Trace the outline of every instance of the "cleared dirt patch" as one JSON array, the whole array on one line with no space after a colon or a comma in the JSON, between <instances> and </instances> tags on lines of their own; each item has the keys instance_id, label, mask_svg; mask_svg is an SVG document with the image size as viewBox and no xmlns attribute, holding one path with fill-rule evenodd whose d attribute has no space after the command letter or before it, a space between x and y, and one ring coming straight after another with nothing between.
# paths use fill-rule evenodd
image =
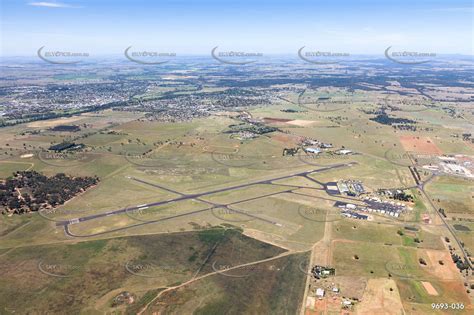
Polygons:
<instances>
[{"instance_id":1,"label":"cleared dirt patch","mask_svg":"<svg viewBox=\"0 0 474 315\"><path fill-rule=\"evenodd\" d=\"M290 248L281 244L277 243L285 240L284 239L284 238L278 235L267 233L253 229L244 229L244 230L243 234L247 236L258 240L262 242L266 243L289 250L290 250Z\"/></svg>"},{"instance_id":2,"label":"cleared dirt patch","mask_svg":"<svg viewBox=\"0 0 474 315\"><path fill-rule=\"evenodd\" d=\"M405 151L421 153L428 154L434 154L438 155L443 154L441 150L429 137L411 136L401 136L400 141Z\"/></svg>"},{"instance_id":3,"label":"cleared dirt patch","mask_svg":"<svg viewBox=\"0 0 474 315\"><path fill-rule=\"evenodd\" d=\"M428 257L430 269L427 269L430 274L441 280L452 280L460 278L459 273L455 265L452 261L450 254L446 251L434 250L422 250L423 256ZM442 263L444 264L440 264L440 260Z\"/></svg>"},{"instance_id":4,"label":"cleared dirt patch","mask_svg":"<svg viewBox=\"0 0 474 315\"><path fill-rule=\"evenodd\" d=\"M334 283L336 283L342 293L342 295L351 298L356 298L361 300L364 295L367 285L367 279L363 277L347 276L334 276Z\"/></svg>"},{"instance_id":5,"label":"cleared dirt patch","mask_svg":"<svg viewBox=\"0 0 474 315\"><path fill-rule=\"evenodd\" d=\"M285 144L286 145L295 145L301 140L299 139L301 138L290 135L279 133L275 133L277 134L272 135L272 139Z\"/></svg>"},{"instance_id":6,"label":"cleared dirt patch","mask_svg":"<svg viewBox=\"0 0 474 315\"><path fill-rule=\"evenodd\" d=\"M77 121L82 119L84 118L79 116L75 116L73 117L63 118L51 120L42 121L38 121L32 122L27 125L29 127L36 128L49 127L53 127L58 125L65 124Z\"/></svg>"},{"instance_id":7,"label":"cleared dirt patch","mask_svg":"<svg viewBox=\"0 0 474 315\"><path fill-rule=\"evenodd\" d=\"M397 286L394 280L381 278L377 278L375 279L369 279L367 286L360 304L356 306L355 313L358 314L404 314L403 307L398 290Z\"/></svg>"},{"instance_id":8,"label":"cleared dirt patch","mask_svg":"<svg viewBox=\"0 0 474 315\"><path fill-rule=\"evenodd\" d=\"M435 289L431 283L426 281L423 281L421 282L424 288L427 292L430 295L437 296L438 294L437 290Z\"/></svg>"},{"instance_id":9,"label":"cleared dirt patch","mask_svg":"<svg viewBox=\"0 0 474 315\"><path fill-rule=\"evenodd\" d=\"M276 118L264 117L263 119L265 123L285 123L291 121L291 119Z\"/></svg>"},{"instance_id":10,"label":"cleared dirt patch","mask_svg":"<svg viewBox=\"0 0 474 315\"><path fill-rule=\"evenodd\" d=\"M310 126L316 123L316 121L304 120L290 120L292 121L288 121L287 124L298 126L304 127L309 126Z\"/></svg>"}]
</instances>

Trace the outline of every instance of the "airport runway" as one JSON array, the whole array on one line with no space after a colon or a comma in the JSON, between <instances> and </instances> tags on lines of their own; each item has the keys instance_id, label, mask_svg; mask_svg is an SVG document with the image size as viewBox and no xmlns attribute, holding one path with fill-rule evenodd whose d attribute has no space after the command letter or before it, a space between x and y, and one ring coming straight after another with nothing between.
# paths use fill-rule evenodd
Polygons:
<instances>
[{"instance_id":1,"label":"airport runway","mask_svg":"<svg viewBox=\"0 0 474 315\"><path fill-rule=\"evenodd\" d=\"M227 208L230 204L218 204L203 200L200 197L228 191L235 190L261 184L270 184L274 181L300 176L313 180L309 176L310 174L317 173L339 168L351 166L356 164L356 162L352 162L350 163L336 164L321 168L273 178L224 188L193 194L185 194L162 186L157 184L151 183L132 177L128 177L135 181L145 184L179 195L177 198L145 204L109 211L102 213L86 216L58 222L57 226L63 226L67 235L75 237L82 237L93 236L117 231L150 223L154 223L184 216L198 213L210 210L217 207L225 207L231 211L243 214L254 218L255 219L266 221L269 223L278 225L278 222L255 216L246 212L242 212L238 210ZM121 214L131 211L187 200L194 199L213 205L211 207L186 213L176 215L152 221L143 222L138 224L117 229L97 234L82 236L77 236L70 232L69 225L76 224L109 216ZM299 188L307 188L303 186ZM312 181L319 183L315 180Z\"/></svg>"}]
</instances>

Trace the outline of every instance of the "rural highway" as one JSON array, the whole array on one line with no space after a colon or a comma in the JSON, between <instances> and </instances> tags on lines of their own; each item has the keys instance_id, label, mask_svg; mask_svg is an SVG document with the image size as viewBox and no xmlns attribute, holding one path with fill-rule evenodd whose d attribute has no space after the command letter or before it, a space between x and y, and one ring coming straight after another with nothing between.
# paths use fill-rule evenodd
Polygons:
<instances>
[{"instance_id":1,"label":"rural highway","mask_svg":"<svg viewBox=\"0 0 474 315\"><path fill-rule=\"evenodd\" d=\"M424 196L432 208L435 213L436 213L443 223L443 224L447 229L458 245L458 247L463 255L466 262L471 270L474 270L474 269L469 256L462 245L462 243L457 236L454 230L446 220L443 215L439 212L436 206L427 192L426 193L425 187L428 183L434 179L434 177L439 174L433 173L427 179L416 186ZM410 171L410 173L416 182L416 179L414 175Z\"/></svg>"}]
</instances>

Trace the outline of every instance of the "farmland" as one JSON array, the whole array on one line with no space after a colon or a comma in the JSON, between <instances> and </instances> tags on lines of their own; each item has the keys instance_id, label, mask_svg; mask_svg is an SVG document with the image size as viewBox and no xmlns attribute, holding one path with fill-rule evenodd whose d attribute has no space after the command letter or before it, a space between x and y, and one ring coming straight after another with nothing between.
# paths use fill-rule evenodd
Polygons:
<instances>
[{"instance_id":1,"label":"farmland","mask_svg":"<svg viewBox=\"0 0 474 315\"><path fill-rule=\"evenodd\" d=\"M473 246L472 180L469 176L474 148L465 135L473 102L435 101L420 93L410 94L389 82L341 82L335 79L320 86L304 79L284 85L271 80L237 88L207 69L213 80L190 78L178 71L166 79L152 73L132 72L129 83L137 86L136 94L120 103L32 121L6 120L0 138L0 178L10 183L15 172L29 170L51 177L63 173L72 178L98 177L96 185L80 191L59 206L44 205L40 210L0 217L0 262L3 267L0 278L0 313L172 314L255 313L267 314L367 313L420 314L430 311L430 303L461 303L472 311L472 255ZM144 89L135 79L145 80L161 78L163 83ZM335 271L326 277L314 276L315 266ZM9 191L13 200L27 196L23 187ZM55 81L75 78L60 74Z\"/></svg>"}]
</instances>

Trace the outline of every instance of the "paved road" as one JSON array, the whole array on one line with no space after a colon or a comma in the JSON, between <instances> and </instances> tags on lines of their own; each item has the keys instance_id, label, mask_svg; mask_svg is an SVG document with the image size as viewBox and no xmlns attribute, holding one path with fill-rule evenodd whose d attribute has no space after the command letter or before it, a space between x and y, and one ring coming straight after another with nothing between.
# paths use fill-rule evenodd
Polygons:
<instances>
[{"instance_id":1,"label":"paved road","mask_svg":"<svg viewBox=\"0 0 474 315\"><path fill-rule=\"evenodd\" d=\"M445 226L452 235L452 236L458 245L458 247L461 251L464 257L464 259L468 264L470 269L474 271L474 269L469 256L462 245L460 240L459 240L455 231L449 224L444 217L438 210L436 206L432 201L430 197L424 188L426 181L425 183L419 185L420 190L428 201L430 205L440 218Z\"/></svg>"},{"instance_id":2,"label":"paved road","mask_svg":"<svg viewBox=\"0 0 474 315\"><path fill-rule=\"evenodd\" d=\"M433 209L435 213L439 216L444 225L452 235L452 236L458 245L458 247L461 251L464 257L464 260L468 263L470 270L474 270L473 266L470 260L470 258L468 254L465 250L457 236L455 231L449 224L444 217L438 210L436 206L432 201L430 197L426 191L425 190L425 186L438 174L434 173L432 175L423 182L416 186L422 193L428 201L428 202ZM410 172L414 178L416 182L416 180L412 172Z\"/></svg>"}]
</instances>

